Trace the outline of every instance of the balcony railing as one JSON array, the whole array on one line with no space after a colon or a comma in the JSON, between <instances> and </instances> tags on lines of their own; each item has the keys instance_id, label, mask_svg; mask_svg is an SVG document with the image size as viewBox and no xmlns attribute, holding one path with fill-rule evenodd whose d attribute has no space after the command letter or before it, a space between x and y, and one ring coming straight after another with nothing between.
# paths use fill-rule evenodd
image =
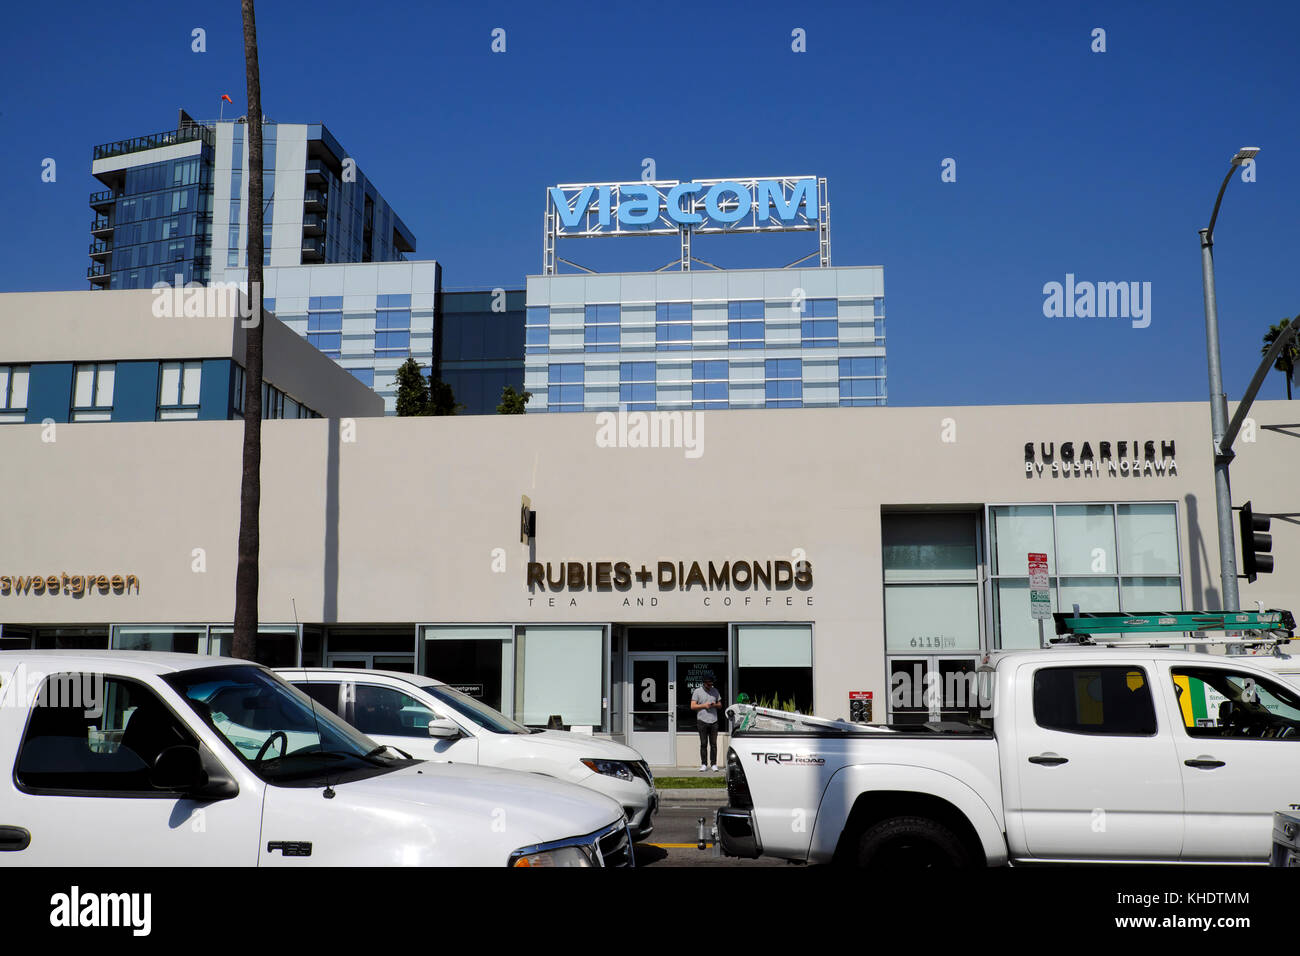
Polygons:
<instances>
[{"instance_id":1,"label":"balcony railing","mask_svg":"<svg viewBox=\"0 0 1300 956\"><path fill-rule=\"evenodd\" d=\"M114 228L111 220L106 217L98 217L93 219L89 229L93 234L106 231L110 231Z\"/></svg>"},{"instance_id":2,"label":"balcony railing","mask_svg":"<svg viewBox=\"0 0 1300 956\"><path fill-rule=\"evenodd\" d=\"M319 238L308 238L304 237L302 241L302 262L322 261L325 254L325 249L324 240Z\"/></svg>"},{"instance_id":3,"label":"balcony railing","mask_svg":"<svg viewBox=\"0 0 1300 956\"><path fill-rule=\"evenodd\" d=\"M303 220L303 233L307 236L320 236L325 232L326 224L324 218L320 215L316 213L309 213L304 215Z\"/></svg>"},{"instance_id":4,"label":"balcony railing","mask_svg":"<svg viewBox=\"0 0 1300 956\"><path fill-rule=\"evenodd\" d=\"M93 257L105 256L111 253L113 245L111 241L99 240L92 242L89 247L89 255Z\"/></svg>"},{"instance_id":5,"label":"balcony railing","mask_svg":"<svg viewBox=\"0 0 1300 956\"><path fill-rule=\"evenodd\" d=\"M214 145L215 137L213 130L207 126L193 125L174 130L94 146L93 156L95 160L192 141L202 141L210 146Z\"/></svg>"},{"instance_id":6,"label":"balcony railing","mask_svg":"<svg viewBox=\"0 0 1300 956\"><path fill-rule=\"evenodd\" d=\"M304 191L304 205L305 209L323 210L327 205L328 200L326 191L315 189L308 189Z\"/></svg>"},{"instance_id":7,"label":"balcony railing","mask_svg":"<svg viewBox=\"0 0 1300 956\"><path fill-rule=\"evenodd\" d=\"M110 271L106 263L100 262L94 262L87 268L87 276L92 279L96 278L109 277Z\"/></svg>"},{"instance_id":8,"label":"balcony railing","mask_svg":"<svg viewBox=\"0 0 1300 956\"><path fill-rule=\"evenodd\" d=\"M113 190L109 189L90 193L89 204L93 208L110 204L115 200L116 196Z\"/></svg>"}]
</instances>

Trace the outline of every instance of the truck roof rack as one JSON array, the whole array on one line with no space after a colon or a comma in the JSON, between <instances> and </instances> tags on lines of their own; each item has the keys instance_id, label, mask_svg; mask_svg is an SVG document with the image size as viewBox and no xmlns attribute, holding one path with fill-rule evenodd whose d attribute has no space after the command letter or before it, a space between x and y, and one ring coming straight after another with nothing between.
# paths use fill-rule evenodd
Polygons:
<instances>
[{"instance_id":1,"label":"truck roof rack","mask_svg":"<svg viewBox=\"0 0 1300 956\"><path fill-rule=\"evenodd\" d=\"M1164 646L1179 645L1245 645L1276 648L1294 638L1295 620L1290 610L1262 610L1255 611L1207 611L1103 612L1054 612L1057 637L1049 640L1049 645ZM1223 632L1221 636L1208 636L1207 632Z\"/></svg>"}]
</instances>

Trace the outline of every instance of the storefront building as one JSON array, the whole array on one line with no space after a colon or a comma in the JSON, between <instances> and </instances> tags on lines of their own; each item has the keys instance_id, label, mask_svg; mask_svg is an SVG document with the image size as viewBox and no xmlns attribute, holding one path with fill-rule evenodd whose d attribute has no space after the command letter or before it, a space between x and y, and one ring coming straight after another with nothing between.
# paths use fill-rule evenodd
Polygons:
<instances>
[{"instance_id":1,"label":"storefront building","mask_svg":"<svg viewBox=\"0 0 1300 956\"><path fill-rule=\"evenodd\" d=\"M985 651L1036 645L1039 633L1029 616L1027 554L1047 553L1053 608L1140 611L1217 608L1219 583L1207 414L1202 403L1127 405L882 408L870 416L836 408L671 413L399 419L379 417L268 421L264 427L260 660L417 671L454 684L527 724L586 727L634 744L657 766L692 764L696 757L688 694L709 669L729 701L739 694L822 715L881 720L925 720L930 706L914 690L928 672L960 679ZM42 444L39 425L0 426L0 556L0 646L131 647L228 654L234 592L241 430L238 420L183 423L61 424L56 443ZM1242 586L1242 605L1294 608L1300 549L1292 505L1300 458L1288 404L1263 401L1242 433L1232 471L1234 502L1274 516L1275 573ZM524 495L534 516L532 536L521 535Z\"/></svg>"}]
</instances>

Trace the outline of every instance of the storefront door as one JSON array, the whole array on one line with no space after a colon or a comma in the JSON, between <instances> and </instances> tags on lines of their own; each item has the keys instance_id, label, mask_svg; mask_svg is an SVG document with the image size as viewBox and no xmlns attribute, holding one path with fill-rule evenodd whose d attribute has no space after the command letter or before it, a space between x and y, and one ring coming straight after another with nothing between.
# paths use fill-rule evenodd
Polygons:
<instances>
[{"instance_id":1,"label":"storefront door","mask_svg":"<svg viewBox=\"0 0 1300 956\"><path fill-rule=\"evenodd\" d=\"M676 766L675 748L676 728L675 702L676 672L674 655L630 654L629 659L629 689L631 697L628 707L630 726L629 745L640 752L652 767Z\"/></svg>"}]
</instances>

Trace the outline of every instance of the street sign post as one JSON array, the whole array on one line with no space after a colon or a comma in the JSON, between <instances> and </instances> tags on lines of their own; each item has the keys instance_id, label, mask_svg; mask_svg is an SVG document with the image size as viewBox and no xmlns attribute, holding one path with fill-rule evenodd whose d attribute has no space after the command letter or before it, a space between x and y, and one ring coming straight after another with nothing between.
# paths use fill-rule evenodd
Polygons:
<instances>
[{"instance_id":1,"label":"street sign post","mask_svg":"<svg viewBox=\"0 0 1300 956\"><path fill-rule=\"evenodd\" d=\"M1044 621L1052 616L1048 578L1047 554L1043 553L1028 553L1027 557L1028 563L1031 618L1038 622L1040 647L1046 647Z\"/></svg>"}]
</instances>

